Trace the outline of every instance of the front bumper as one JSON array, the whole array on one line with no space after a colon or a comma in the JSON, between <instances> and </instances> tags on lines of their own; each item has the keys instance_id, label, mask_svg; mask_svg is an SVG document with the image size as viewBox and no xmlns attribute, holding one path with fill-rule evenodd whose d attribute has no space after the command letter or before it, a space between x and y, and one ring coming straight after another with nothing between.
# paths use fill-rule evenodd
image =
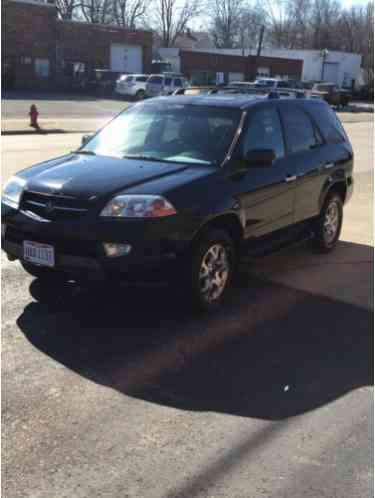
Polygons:
<instances>
[{"instance_id":1,"label":"front bumper","mask_svg":"<svg viewBox=\"0 0 375 498\"><path fill-rule=\"evenodd\" d=\"M89 220L78 222L44 222L37 220L22 212L2 204L2 222L7 227L2 238L2 248L7 254L10 259L23 259L23 241L28 240L52 245L55 249L55 269L74 275L84 275L92 278L121 274L132 276L162 267L167 263L175 261L179 253L183 251L189 241L189 235L179 231L180 221L177 217L173 217L156 220ZM133 247L128 255L116 257L109 257L104 253L103 242L122 243L129 244Z\"/></svg>"}]
</instances>

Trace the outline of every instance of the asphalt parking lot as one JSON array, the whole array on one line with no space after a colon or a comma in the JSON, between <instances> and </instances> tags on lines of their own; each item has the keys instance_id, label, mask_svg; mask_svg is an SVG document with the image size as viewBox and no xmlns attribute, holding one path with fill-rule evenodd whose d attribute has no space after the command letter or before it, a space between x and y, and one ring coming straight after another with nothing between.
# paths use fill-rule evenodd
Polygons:
<instances>
[{"instance_id":1,"label":"asphalt parking lot","mask_svg":"<svg viewBox=\"0 0 375 498\"><path fill-rule=\"evenodd\" d=\"M193 315L184 304L183 298L167 286L118 286L94 291L70 284L46 290L2 254L3 396L3 497L10 498L116 497L187 498L199 497L254 498L346 497L363 498L373 496L373 127L370 120L345 124L355 150L355 194L346 209L341 243L334 254L318 257L302 245L242 266L236 286L224 308L212 316ZM3 137L3 181L23 167L76 148L80 141L80 134Z\"/></svg>"}]
</instances>

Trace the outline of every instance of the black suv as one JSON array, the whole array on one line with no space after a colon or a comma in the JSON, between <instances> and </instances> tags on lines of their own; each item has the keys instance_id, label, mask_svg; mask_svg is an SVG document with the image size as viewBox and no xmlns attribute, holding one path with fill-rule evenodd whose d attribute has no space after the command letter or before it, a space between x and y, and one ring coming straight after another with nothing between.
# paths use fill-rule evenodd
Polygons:
<instances>
[{"instance_id":1,"label":"black suv","mask_svg":"<svg viewBox=\"0 0 375 498\"><path fill-rule=\"evenodd\" d=\"M24 269L34 276L48 280L53 277L76 279L98 276L121 276L125 279L140 278L156 267L175 277L179 287L183 281L196 304L206 309L217 306L223 299L231 282L236 263L242 255L260 255L307 236L319 251L328 252L334 248L339 237L343 219L343 205L352 195L353 151L346 134L334 111L323 101L311 99L273 99L240 95L162 97L136 104L120 114L78 150L62 157L47 161L17 173L6 185L2 200L2 242L9 259L19 259Z\"/></svg>"}]
</instances>

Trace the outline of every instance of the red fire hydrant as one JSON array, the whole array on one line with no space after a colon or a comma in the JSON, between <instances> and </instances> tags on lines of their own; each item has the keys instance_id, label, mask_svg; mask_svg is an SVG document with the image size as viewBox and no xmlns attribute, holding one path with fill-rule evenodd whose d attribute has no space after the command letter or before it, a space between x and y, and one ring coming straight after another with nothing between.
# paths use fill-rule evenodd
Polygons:
<instances>
[{"instance_id":1,"label":"red fire hydrant","mask_svg":"<svg viewBox=\"0 0 375 498\"><path fill-rule=\"evenodd\" d=\"M36 106L33 103L30 108L29 117L30 115L30 127L32 127L39 131L40 128L38 122L38 117L39 113Z\"/></svg>"}]
</instances>

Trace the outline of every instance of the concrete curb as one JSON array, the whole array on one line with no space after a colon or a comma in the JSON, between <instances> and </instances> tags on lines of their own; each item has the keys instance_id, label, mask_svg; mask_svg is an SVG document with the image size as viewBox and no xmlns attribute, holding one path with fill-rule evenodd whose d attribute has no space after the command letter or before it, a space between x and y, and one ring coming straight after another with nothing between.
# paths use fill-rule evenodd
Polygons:
<instances>
[{"instance_id":1,"label":"concrete curb","mask_svg":"<svg viewBox=\"0 0 375 498\"><path fill-rule=\"evenodd\" d=\"M34 135L38 135L61 134L74 134L91 133L95 130L72 130L52 129L42 129L38 131L32 130L23 130L1 131L1 135L5 136Z\"/></svg>"}]
</instances>

